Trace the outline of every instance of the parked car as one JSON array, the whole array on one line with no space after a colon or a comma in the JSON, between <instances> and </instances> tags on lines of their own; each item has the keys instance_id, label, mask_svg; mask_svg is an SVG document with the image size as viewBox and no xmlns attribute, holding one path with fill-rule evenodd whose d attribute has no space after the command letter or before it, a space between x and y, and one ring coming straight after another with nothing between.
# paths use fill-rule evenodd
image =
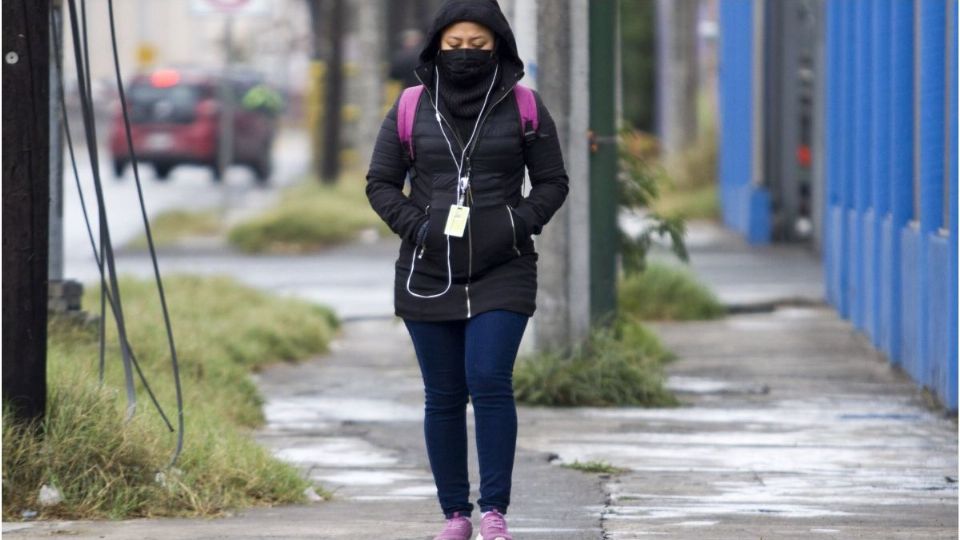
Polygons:
<instances>
[{"instance_id":1,"label":"parked car","mask_svg":"<svg viewBox=\"0 0 960 540\"><path fill-rule=\"evenodd\" d=\"M183 164L203 165L210 168L216 181L221 181L223 174L220 152L222 103L224 95L230 99L232 138L231 163L251 167L258 181L267 182L272 171L272 144L276 130L277 102L263 99L262 94L270 95L261 79L246 72L226 75L190 69L159 69L133 77L126 87L127 106L134 151L139 163L151 163L159 180L166 180L175 166ZM120 179L130 159L121 111L118 107L112 123L109 143L115 176ZM253 100L244 98L252 91L260 98Z\"/></svg>"}]
</instances>

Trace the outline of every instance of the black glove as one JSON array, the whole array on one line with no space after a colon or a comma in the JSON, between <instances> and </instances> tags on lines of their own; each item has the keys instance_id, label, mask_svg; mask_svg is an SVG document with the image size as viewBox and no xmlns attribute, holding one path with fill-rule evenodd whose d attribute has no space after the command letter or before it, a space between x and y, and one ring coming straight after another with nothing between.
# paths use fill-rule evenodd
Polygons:
<instances>
[{"instance_id":1,"label":"black glove","mask_svg":"<svg viewBox=\"0 0 960 540\"><path fill-rule=\"evenodd\" d=\"M515 232L515 239L518 245L528 240L530 235L530 232L525 220L516 213L511 210L513 217L513 221Z\"/></svg>"}]
</instances>

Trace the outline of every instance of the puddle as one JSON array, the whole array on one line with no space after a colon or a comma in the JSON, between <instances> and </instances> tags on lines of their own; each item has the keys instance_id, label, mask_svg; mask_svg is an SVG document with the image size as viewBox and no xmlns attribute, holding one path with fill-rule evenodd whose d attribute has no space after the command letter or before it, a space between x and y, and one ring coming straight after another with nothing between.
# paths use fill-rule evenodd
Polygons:
<instances>
[{"instance_id":1,"label":"puddle","mask_svg":"<svg viewBox=\"0 0 960 540\"><path fill-rule=\"evenodd\" d=\"M693 394L764 394L769 393L769 388L765 385L737 383L719 380L681 376L670 376L666 382L666 387L675 392Z\"/></svg>"},{"instance_id":2,"label":"puddle","mask_svg":"<svg viewBox=\"0 0 960 540\"><path fill-rule=\"evenodd\" d=\"M627 407L615 409L584 408L574 413L589 418L596 418L651 421L668 421L672 423L713 424L740 424L773 425L779 428L794 426L807 426L822 429L842 416L867 417L878 420L891 419L902 425L901 416L909 415L914 422L937 422L933 415L915 410L905 413L905 407L889 402L867 402L807 403L788 401L782 401L762 408L713 408L695 407L668 409L647 409L636 407Z\"/></svg>"},{"instance_id":3,"label":"puddle","mask_svg":"<svg viewBox=\"0 0 960 540\"><path fill-rule=\"evenodd\" d=\"M589 532L593 532L593 529L558 528L547 528L525 527L518 527L510 526L510 533L529 534L553 534L566 533Z\"/></svg>"},{"instance_id":4,"label":"puddle","mask_svg":"<svg viewBox=\"0 0 960 540\"><path fill-rule=\"evenodd\" d=\"M330 474L320 474L314 475L315 478L324 481L337 484L353 486L380 486L392 484L402 481L418 479L421 478L411 474L386 470L351 470Z\"/></svg>"},{"instance_id":5,"label":"puddle","mask_svg":"<svg viewBox=\"0 0 960 540\"><path fill-rule=\"evenodd\" d=\"M277 450L275 454L278 458L298 464L318 465L332 467L371 467L397 465L398 461L396 457L360 438L342 437L313 437L308 442L296 443L291 446Z\"/></svg>"},{"instance_id":6,"label":"puddle","mask_svg":"<svg viewBox=\"0 0 960 540\"><path fill-rule=\"evenodd\" d=\"M311 396L309 397L296 397L270 400L266 403L264 410L268 423L274 427L287 427L297 429L314 424L325 427L332 421L381 422L420 422L423 418L423 408L387 400Z\"/></svg>"},{"instance_id":7,"label":"puddle","mask_svg":"<svg viewBox=\"0 0 960 540\"><path fill-rule=\"evenodd\" d=\"M846 512L833 510L825 508L810 506L780 504L760 506L753 504L700 504L696 506L684 507L656 506L630 507L610 507L610 513L606 514L605 519L612 520L637 520L680 519L699 516L738 515L775 515L788 518L806 518L840 516L850 515Z\"/></svg>"},{"instance_id":8,"label":"puddle","mask_svg":"<svg viewBox=\"0 0 960 540\"><path fill-rule=\"evenodd\" d=\"M390 491L390 495L407 496L435 497L437 494L437 488L432 484L428 485L418 485L401 488Z\"/></svg>"},{"instance_id":9,"label":"puddle","mask_svg":"<svg viewBox=\"0 0 960 540\"><path fill-rule=\"evenodd\" d=\"M435 493L429 497L425 496L409 495L362 495L350 497L351 500L370 502L378 502L385 501L383 502L396 501L414 501L429 500L435 497Z\"/></svg>"}]
</instances>

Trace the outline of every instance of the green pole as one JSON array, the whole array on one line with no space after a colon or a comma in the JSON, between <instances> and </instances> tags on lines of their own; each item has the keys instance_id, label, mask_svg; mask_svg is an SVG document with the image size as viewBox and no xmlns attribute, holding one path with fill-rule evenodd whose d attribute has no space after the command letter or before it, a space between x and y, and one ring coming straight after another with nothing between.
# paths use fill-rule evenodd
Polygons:
<instances>
[{"instance_id":1,"label":"green pole","mask_svg":"<svg viewBox=\"0 0 960 540\"><path fill-rule=\"evenodd\" d=\"M591 318L594 323L606 322L616 309L616 260L618 249L617 211L618 207L617 194L618 150L616 132L615 106L616 98L616 32L618 0L591 0L589 5L590 105L590 252L591 256L590 267Z\"/></svg>"}]
</instances>

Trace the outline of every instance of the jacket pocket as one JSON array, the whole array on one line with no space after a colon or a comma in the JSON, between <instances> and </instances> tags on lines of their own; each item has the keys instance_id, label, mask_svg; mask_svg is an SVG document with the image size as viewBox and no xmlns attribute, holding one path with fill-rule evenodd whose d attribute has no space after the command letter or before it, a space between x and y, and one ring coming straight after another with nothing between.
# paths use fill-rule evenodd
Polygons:
<instances>
[{"instance_id":1,"label":"jacket pocket","mask_svg":"<svg viewBox=\"0 0 960 540\"><path fill-rule=\"evenodd\" d=\"M519 257L521 253L518 247L517 236L517 230L515 218L513 209L509 205L505 205L509 219L511 228L512 236L512 251Z\"/></svg>"},{"instance_id":2,"label":"jacket pocket","mask_svg":"<svg viewBox=\"0 0 960 540\"><path fill-rule=\"evenodd\" d=\"M515 240L515 228L513 227L509 210L502 205L474 209L470 218L472 261L473 272L481 272L504 263L517 257L517 246Z\"/></svg>"}]
</instances>

